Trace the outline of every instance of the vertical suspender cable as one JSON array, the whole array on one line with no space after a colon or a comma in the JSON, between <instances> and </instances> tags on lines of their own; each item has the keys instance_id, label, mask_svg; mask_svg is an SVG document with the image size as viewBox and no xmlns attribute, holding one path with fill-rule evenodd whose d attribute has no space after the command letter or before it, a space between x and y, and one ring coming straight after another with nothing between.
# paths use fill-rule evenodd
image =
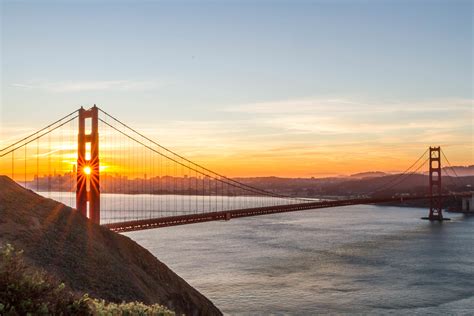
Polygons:
<instances>
[{"instance_id":1,"label":"vertical suspender cable","mask_svg":"<svg viewBox=\"0 0 474 316\"><path fill-rule=\"evenodd\" d=\"M24 148L24 186L26 189L27 173L27 143Z\"/></svg>"},{"instance_id":2,"label":"vertical suspender cable","mask_svg":"<svg viewBox=\"0 0 474 316\"><path fill-rule=\"evenodd\" d=\"M39 139L38 137L36 144L37 142L36 155L36 191L39 192Z\"/></svg>"}]
</instances>

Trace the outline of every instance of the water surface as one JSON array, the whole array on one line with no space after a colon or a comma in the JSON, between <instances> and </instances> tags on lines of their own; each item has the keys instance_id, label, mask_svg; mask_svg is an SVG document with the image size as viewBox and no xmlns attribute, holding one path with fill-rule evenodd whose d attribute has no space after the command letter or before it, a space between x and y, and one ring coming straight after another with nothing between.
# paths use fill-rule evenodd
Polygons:
<instances>
[{"instance_id":1,"label":"water surface","mask_svg":"<svg viewBox=\"0 0 474 316\"><path fill-rule=\"evenodd\" d=\"M226 222L213 222L127 233L126 235L137 241L215 303L226 314L280 314L309 315L317 313L379 313L404 314L473 314L474 307L474 219L458 215L450 215L452 221L441 223L432 223L418 219L427 213L426 209L371 206L362 205L237 219Z\"/></svg>"},{"instance_id":2,"label":"water surface","mask_svg":"<svg viewBox=\"0 0 474 316\"><path fill-rule=\"evenodd\" d=\"M226 314L271 314L313 315L320 313L343 314L437 314L474 315L474 218L456 214L448 214L453 220L441 223L425 221L418 219L427 215L427 209L360 205L235 219L227 222L212 222L125 233L149 250L193 286L210 299ZM205 209L213 205L209 197L103 195L102 220L112 221L139 216L156 216L150 205L159 205L166 215L179 214L181 206L196 202L196 210ZM74 206L74 195L51 192L44 195ZM232 205L248 206L252 204L252 198L231 198ZM117 216L103 210L118 210ZM131 214L126 209L142 209Z\"/></svg>"}]
</instances>

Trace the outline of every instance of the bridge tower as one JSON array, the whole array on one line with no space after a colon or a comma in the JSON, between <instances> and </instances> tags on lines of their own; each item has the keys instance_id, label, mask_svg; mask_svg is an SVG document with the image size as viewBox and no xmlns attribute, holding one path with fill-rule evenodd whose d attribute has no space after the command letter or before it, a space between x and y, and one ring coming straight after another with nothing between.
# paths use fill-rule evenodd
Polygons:
<instances>
[{"instance_id":1,"label":"bridge tower","mask_svg":"<svg viewBox=\"0 0 474 316\"><path fill-rule=\"evenodd\" d=\"M100 225L100 202L99 153L98 115L98 108L95 106L86 111L82 106L79 111L78 146L78 156L76 172L77 185L76 194L76 209L95 223Z\"/></svg>"},{"instance_id":2,"label":"bridge tower","mask_svg":"<svg viewBox=\"0 0 474 316\"><path fill-rule=\"evenodd\" d=\"M436 220L441 221L443 220L442 208L441 187L441 154L440 147L429 147L429 182L430 204L430 210L428 219L432 221Z\"/></svg>"}]
</instances>

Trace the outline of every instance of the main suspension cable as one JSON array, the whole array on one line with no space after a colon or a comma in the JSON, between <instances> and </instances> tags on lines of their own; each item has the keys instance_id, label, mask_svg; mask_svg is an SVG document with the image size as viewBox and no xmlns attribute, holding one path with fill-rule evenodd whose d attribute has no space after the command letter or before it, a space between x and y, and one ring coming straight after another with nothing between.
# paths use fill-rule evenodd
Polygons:
<instances>
[{"instance_id":1,"label":"main suspension cable","mask_svg":"<svg viewBox=\"0 0 474 316\"><path fill-rule=\"evenodd\" d=\"M198 173L203 176L206 176L222 183L250 192L262 194L262 192L259 192L260 190L249 187L249 189L245 189L235 184L233 184L211 175L203 172L192 167L188 166L181 162L180 162L173 158L166 155L147 145L133 137L125 133L113 126L103 120L99 118L100 121L110 127L116 131L145 147L161 156L162 156L169 160L182 166ZM266 193L271 196L289 199L288 197L285 197L269 192ZM309 201L314 201L307 199L292 198L290 199ZM236 183L239 184L239 182Z\"/></svg>"},{"instance_id":2,"label":"main suspension cable","mask_svg":"<svg viewBox=\"0 0 474 316\"><path fill-rule=\"evenodd\" d=\"M454 173L455 177L453 177L459 186L462 187L462 184L456 171L446 156L443 150L441 150L441 152L444 158L448 164L449 167L448 168Z\"/></svg>"},{"instance_id":3,"label":"main suspension cable","mask_svg":"<svg viewBox=\"0 0 474 316\"><path fill-rule=\"evenodd\" d=\"M6 155L15 151L23 147L40 138L51 133L52 132L57 129L72 121L78 117L78 115L77 115L57 126L34 138L33 138L27 142L16 147L2 154L0 154L0 158L6 156ZM11 146L9 146L5 148L10 148L14 145L9 145ZM20 142L17 142L14 144L18 144ZM39 133L37 133L32 134L35 135Z\"/></svg>"},{"instance_id":4,"label":"main suspension cable","mask_svg":"<svg viewBox=\"0 0 474 316\"><path fill-rule=\"evenodd\" d=\"M149 141L160 148L176 156L185 161L214 175L222 178L226 180L237 184L242 187L246 187L250 189L256 194L255 190L260 192L260 193L265 195L277 197L285 199L289 199L305 201L312 201L312 200L294 197L290 196L286 196L271 192L248 185L227 177L223 175L209 169L188 159L169 149L163 146L151 139L129 126L122 122L118 119L106 112L99 108L99 112L100 111L114 120L118 123L122 125L138 135Z\"/></svg>"},{"instance_id":5,"label":"main suspension cable","mask_svg":"<svg viewBox=\"0 0 474 316\"><path fill-rule=\"evenodd\" d=\"M39 130L32 134L4 148L0 149L0 153L1 152L18 144L36 135L60 122L77 112L79 111L77 110L74 111L58 120Z\"/></svg>"},{"instance_id":6,"label":"main suspension cable","mask_svg":"<svg viewBox=\"0 0 474 316\"><path fill-rule=\"evenodd\" d=\"M405 175L415 166L416 166L419 161L425 156L429 149L427 148L419 158L402 173L397 175L381 185L379 188L368 193L366 194L370 194L370 195L381 191L386 189L387 186L394 187L389 185L397 181L403 177Z\"/></svg>"},{"instance_id":7,"label":"main suspension cable","mask_svg":"<svg viewBox=\"0 0 474 316\"><path fill-rule=\"evenodd\" d=\"M239 188L256 193L262 194L268 196L278 197L278 198L295 200L306 201L313 201L313 200L294 197L290 196L286 196L272 192L260 189L240 182L227 177L211 170L184 157L169 149L163 146L127 125L119 120L108 113L99 108L99 112L100 111L111 118L115 121L133 132L143 138L162 149L183 160L216 176L226 180L228 180L223 182L232 185L228 182L232 182L238 185ZM155 150L156 153L160 154L169 159L177 163L179 163L178 161ZM198 171L193 168L192 170L196 171L203 175L209 175L203 172ZM218 179L217 177L211 177L214 179ZM184 165L186 167L192 169L188 166ZM127 137L129 135L123 134ZM133 139L137 142L139 140ZM146 146L150 149L152 147ZM219 179L220 182L224 180ZM245 187L249 189L241 188Z\"/></svg>"}]
</instances>

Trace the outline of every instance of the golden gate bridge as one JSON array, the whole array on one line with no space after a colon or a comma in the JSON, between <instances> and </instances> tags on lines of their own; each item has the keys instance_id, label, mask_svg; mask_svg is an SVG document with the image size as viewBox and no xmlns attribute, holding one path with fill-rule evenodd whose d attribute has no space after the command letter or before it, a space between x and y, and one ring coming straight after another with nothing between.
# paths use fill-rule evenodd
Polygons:
<instances>
[{"instance_id":1,"label":"golden gate bridge","mask_svg":"<svg viewBox=\"0 0 474 316\"><path fill-rule=\"evenodd\" d=\"M11 178L25 187L48 196L54 191L70 193L62 196L63 202L70 205L93 222L120 232L187 224L269 214L362 204L389 203L413 200L430 200L430 209L426 220L443 221L443 199L464 197L471 194L466 192L450 192L443 188L441 166L443 157L454 176L448 179L457 182L458 176L440 147L429 147L403 172L389 179L370 192L354 198L326 200L282 194L270 188L261 188L227 177L189 159L162 145L94 105L91 109L81 108L0 150L0 171L9 170ZM426 194L402 196L380 195L421 171L428 164L429 190Z\"/></svg>"}]
</instances>

